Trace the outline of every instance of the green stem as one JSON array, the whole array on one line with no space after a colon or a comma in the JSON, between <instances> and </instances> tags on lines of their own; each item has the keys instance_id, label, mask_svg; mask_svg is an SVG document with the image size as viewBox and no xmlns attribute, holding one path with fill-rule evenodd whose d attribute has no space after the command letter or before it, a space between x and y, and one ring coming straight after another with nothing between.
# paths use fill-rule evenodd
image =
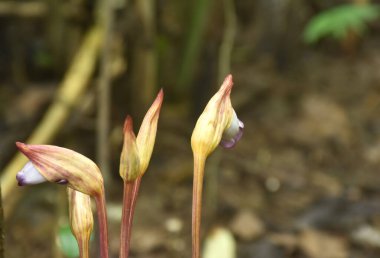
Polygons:
<instances>
[{"instance_id":1,"label":"green stem","mask_svg":"<svg viewBox=\"0 0 380 258\"><path fill-rule=\"evenodd\" d=\"M97 209L98 219L100 238L100 253L102 258L108 258L108 232L107 219L106 204L105 199L104 188L103 191L97 196L95 198Z\"/></svg>"},{"instance_id":2,"label":"green stem","mask_svg":"<svg viewBox=\"0 0 380 258\"><path fill-rule=\"evenodd\" d=\"M192 258L200 258L200 236L201 218L202 200L202 196L203 182L205 162L206 158L198 155L194 155L194 167L193 188L193 192L192 215Z\"/></svg>"},{"instance_id":3,"label":"green stem","mask_svg":"<svg viewBox=\"0 0 380 258\"><path fill-rule=\"evenodd\" d=\"M123 205L122 218L121 228L120 245L120 258L128 258L130 247L131 230L132 226L134 212L139 188L141 181L141 176L135 180L130 182L126 181L124 183Z\"/></svg>"}]
</instances>

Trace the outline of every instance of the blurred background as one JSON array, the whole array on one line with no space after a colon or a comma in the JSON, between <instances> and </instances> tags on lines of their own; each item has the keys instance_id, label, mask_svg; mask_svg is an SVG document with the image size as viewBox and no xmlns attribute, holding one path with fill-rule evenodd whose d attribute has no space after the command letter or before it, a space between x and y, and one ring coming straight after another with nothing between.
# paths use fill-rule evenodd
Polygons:
<instances>
[{"instance_id":1,"label":"blurred background","mask_svg":"<svg viewBox=\"0 0 380 258\"><path fill-rule=\"evenodd\" d=\"M197 118L226 75L230 73L235 77L231 101L239 117L245 124L244 136L235 148L230 150L219 149L208 159L204 189L202 233L205 239L219 232L227 234L228 243L219 247L235 246L237 258L374 258L380 256L380 17L379 1L361 0L222 0L218 1L136 0L93 1L89 0L1 0L0 6L0 165L4 215L6 258L51 258L76 257L75 243L69 233L65 187L49 184L21 188L16 185L15 174L26 162L16 151L15 141L63 146L81 152L98 163L105 177L110 228L111 257L118 257L122 192L122 184L118 170L122 139L122 126L127 113L133 117L136 134L144 115L161 87L165 90L165 98L159 122L156 143L150 166L142 181L133 228L131 258L178 258L191 256L191 229L192 155L190 145L190 136ZM91 243L95 258L97 242L95 238Z\"/></svg>"}]
</instances>

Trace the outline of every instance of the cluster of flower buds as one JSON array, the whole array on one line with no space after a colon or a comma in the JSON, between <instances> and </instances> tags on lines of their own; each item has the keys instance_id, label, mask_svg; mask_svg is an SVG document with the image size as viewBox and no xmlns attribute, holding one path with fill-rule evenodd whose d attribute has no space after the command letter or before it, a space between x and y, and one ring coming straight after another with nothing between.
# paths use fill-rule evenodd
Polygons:
<instances>
[{"instance_id":1,"label":"cluster of flower buds","mask_svg":"<svg viewBox=\"0 0 380 258\"><path fill-rule=\"evenodd\" d=\"M150 161L155 141L157 129L157 125L163 98L163 92L161 89L155 100L149 109L144 118L139 131L136 137L133 131L133 122L131 117L127 115L124 125L124 141L120 159L120 175L124 181L133 181L140 177L145 173Z\"/></svg>"},{"instance_id":2,"label":"cluster of flower buds","mask_svg":"<svg viewBox=\"0 0 380 258\"><path fill-rule=\"evenodd\" d=\"M30 145L18 142L16 144L19 149L30 160L19 173L18 171L16 178L20 186L40 183L47 181L67 185L70 207L70 218L72 230L82 251L81 257L87 257L88 241L93 225L93 221L91 209L90 196L95 198L98 208L98 215L100 232L101 257L108 258L108 242L103 180L100 170L94 162L81 154L65 148L49 145ZM244 125L238 118L231 104L230 95L233 83L231 74L224 81L219 91L211 98L196 124L191 139L191 144L194 155L193 217L193 258L199 258L199 243L201 200L204 166L206 160L219 144L226 148L232 148L242 136ZM132 118L127 116L124 126L124 141L120 159L120 175L124 181L124 197L120 257L128 257L130 233L134 207L141 178L147 169L152 153L156 136L158 119L163 99L163 91L161 90L144 118L137 136L134 135Z\"/></svg>"},{"instance_id":3,"label":"cluster of flower buds","mask_svg":"<svg viewBox=\"0 0 380 258\"><path fill-rule=\"evenodd\" d=\"M120 258L127 258L129 254L129 249L134 209L142 176L143 176L146 171L150 161L155 141L157 129L157 125L163 98L163 92L161 89L155 100L149 109L144 118L136 138L133 129L133 122L131 117L127 116L124 125L124 141L120 159L120 175L124 182L124 187L123 204L121 230L120 241Z\"/></svg>"}]
</instances>

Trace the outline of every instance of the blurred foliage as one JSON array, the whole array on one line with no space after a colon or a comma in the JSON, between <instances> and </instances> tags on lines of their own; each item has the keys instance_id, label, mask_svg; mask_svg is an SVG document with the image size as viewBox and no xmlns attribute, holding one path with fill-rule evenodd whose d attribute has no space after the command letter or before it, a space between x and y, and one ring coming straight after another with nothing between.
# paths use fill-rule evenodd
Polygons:
<instances>
[{"instance_id":1,"label":"blurred foliage","mask_svg":"<svg viewBox=\"0 0 380 258\"><path fill-rule=\"evenodd\" d=\"M378 5L372 4L363 5L351 4L347 4L326 10L312 18L310 22L307 25L304 32L304 41L307 43L312 44L325 37L331 37L340 40L344 39L348 34L351 31L361 36L367 29L367 23L378 18L380 13L380 9Z\"/></svg>"},{"instance_id":2,"label":"blurred foliage","mask_svg":"<svg viewBox=\"0 0 380 258\"><path fill-rule=\"evenodd\" d=\"M73 258L79 257L79 250L77 242L73 234L72 233L69 225L64 225L66 226L61 226L59 229L58 235L59 243L59 247L62 252L66 257Z\"/></svg>"}]
</instances>

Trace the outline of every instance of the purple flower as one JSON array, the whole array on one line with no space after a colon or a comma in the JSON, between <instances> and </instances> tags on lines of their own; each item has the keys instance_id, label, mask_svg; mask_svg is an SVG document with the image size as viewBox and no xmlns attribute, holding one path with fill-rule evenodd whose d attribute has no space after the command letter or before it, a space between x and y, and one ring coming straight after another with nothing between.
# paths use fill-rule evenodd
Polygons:
<instances>
[{"instance_id":1,"label":"purple flower","mask_svg":"<svg viewBox=\"0 0 380 258\"><path fill-rule=\"evenodd\" d=\"M28 162L27 162L25 166L17 173L16 177L19 186L30 185L38 184L43 182L47 181L40 173L30 161Z\"/></svg>"},{"instance_id":2,"label":"purple flower","mask_svg":"<svg viewBox=\"0 0 380 258\"><path fill-rule=\"evenodd\" d=\"M243 134L244 125L243 122L238 119L236 114L234 110L230 126L223 132L222 138L219 145L225 148L231 148L235 146L236 144L241 138Z\"/></svg>"}]
</instances>

